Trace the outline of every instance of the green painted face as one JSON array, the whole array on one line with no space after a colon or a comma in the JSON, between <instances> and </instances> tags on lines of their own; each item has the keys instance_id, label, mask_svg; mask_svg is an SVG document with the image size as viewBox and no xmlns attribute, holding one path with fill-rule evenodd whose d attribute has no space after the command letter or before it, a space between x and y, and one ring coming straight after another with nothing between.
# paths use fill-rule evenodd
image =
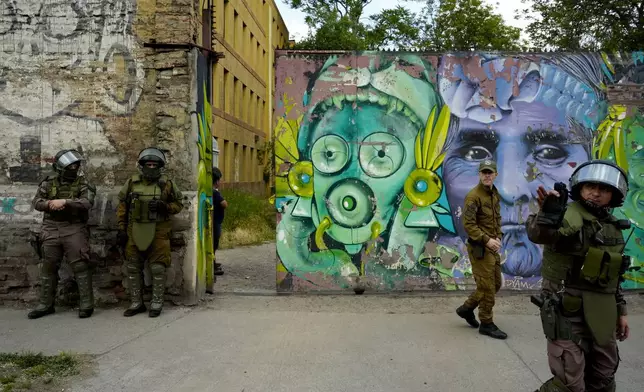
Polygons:
<instances>
[{"instance_id":1,"label":"green painted face","mask_svg":"<svg viewBox=\"0 0 644 392\"><path fill-rule=\"evenodd\" d=\"M346 244L359 244L369 240L375 226L385 228L395 212L405 179L415 167L414 152L415 137L422 126L415 115L399 101L390 106L389 97L381 96L377 100L356 101L356 97L343 98L334 100L335 105L321 113L312 134L309 152L314 169L315 219L317 225L326 216L333 222L327 233L339 242Z\"/></svg>"}]
</instances>

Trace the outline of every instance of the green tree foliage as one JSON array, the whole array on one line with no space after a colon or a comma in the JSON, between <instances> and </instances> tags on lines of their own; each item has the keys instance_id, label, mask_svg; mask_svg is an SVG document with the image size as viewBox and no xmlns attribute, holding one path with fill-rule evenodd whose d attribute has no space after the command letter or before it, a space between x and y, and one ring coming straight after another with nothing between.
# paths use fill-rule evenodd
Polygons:
<instances>
[{"instance_id":1,"label":"green tree foliage","mask_svg":"<svg viewBox=\"0 0 644 392\"><path fill-rule=\"evenodd\" d=\"M530 6L522 10L526 20L531 21L526 30L535 46L544 49L553 49L571 51L594 51L598 50L613 51L619 50L630 51L642 50L644 46L644 2L638 0L521 0L525 4Z\"/></svg>"},{"instance_id":2,"label":"green tree foliage","mask_svg":"<svg viewBox=\"0 0 644 392\"><path fill-rule=\"evenodd\" d=\"M431 42L434 50L441 51L457 50L461 51L476 50L520 50L520 29L506 25L501 15L495 14L492 6L484 3L480 0L442 0L437 11Z\"/></svg>"},{"instance_id":3,"label":"green tree foliage","mask_svg":"<svg viewBox=\"0 0 644 392\"><path fill-rule=\"evenodd\" d=\"M360 50L384 48L433 50L437 51L460 50L518 50L520 45L520 30L506 25L500 15L496 14L491 6L479 0L404 0L408 2L423 2L423 10L418 14L401 5L380 12L367 18L363 17L365 8L373 0L288 0L288 5L305 13L310 32L309 36L295 45L295 49L324 50Z\"/></svg>"}]
</instances>

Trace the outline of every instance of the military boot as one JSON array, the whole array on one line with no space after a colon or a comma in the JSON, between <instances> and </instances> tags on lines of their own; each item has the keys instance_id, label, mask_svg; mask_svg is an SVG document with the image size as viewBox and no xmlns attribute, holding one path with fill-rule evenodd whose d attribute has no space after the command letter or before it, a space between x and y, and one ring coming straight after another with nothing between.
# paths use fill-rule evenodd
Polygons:
<instances>
[{"instance_id":1,"label":"military boot","mask_svg":"<svg viewBox=\"0 0 644 392\"><path fill-rule=\"evenodd\" d=\"M545 382L539 389L534 392L572 392L558 377L553 377Z\"/></svg>"},{"instance_id":2,"label":"military boot","mask_svg":"<svg viewBox=\"0 0 644 392\"><path fill-rule=\"evenodd\" d=\"M79 318L89 318L93 314L94 306L94 301L92 279L92 275L89 264L84 261L79 261L72 264L72 267L74 271L79 293L80 300L79 303Z\"/></svg>"},{"instance_id":3,"label":"military boot","mask_svg":"<svg viewBox=\"0 0 644 392\"><path fill-rule=\"evenodd\" d=\"M123 315L126 317L130 317L143 312L147 310L142 298L142 284L141 273L136 263L128 263L126 267L130 298L131 303L129 308L125 310Z\"/></svg>"},{"instance_id":4,"label":"military boot","mask_svg":"<svg viewBox=\"0 0 644 392\"><path fill-rule=\"evenodd\" d=\"M41 268L39 301L39 305L35 309L28 313L28 319L37 319L55 312L55 300L57 285L57 277L55 274L47 273Z\"/></svg>"},{"instance_id":5,"label":"military boot","mask_svg":"<svg viewBox=\"0 0 644 392\"><path fill-rule=\"evenodd\" d=\"M480 327L479 328L479 333L485 335L498 339L505 339L507 338L507 334L499 329L493 322L489 323L481 323Z\"/></svg>"},{"instance_id":6,"label":"military boot","mask_svg":"<svg viewBox=\"0 0 644 392\"><path fill-rule=\"evenodd\" d=\"M461 305L460 307L456 309L456 313L462 318L466 320L467 323L471 326L475 328L479 328L479 323L476 319L474 312L474 310L469 308L464 305Z\"/></svg>"},{"instance_id":7,"label":"military boot","mask_svg":"<svg viewBox=\"0 0 644 392\"><path fill-rule=\"evenodd\" d=\"M158 317L162 311L164 300L165 287L166 279L166 266L160 263L154 263L150 265L150 269L152 277L152 298L151 302L150 307L149 317Z\"/></svg>"}]
</instances>

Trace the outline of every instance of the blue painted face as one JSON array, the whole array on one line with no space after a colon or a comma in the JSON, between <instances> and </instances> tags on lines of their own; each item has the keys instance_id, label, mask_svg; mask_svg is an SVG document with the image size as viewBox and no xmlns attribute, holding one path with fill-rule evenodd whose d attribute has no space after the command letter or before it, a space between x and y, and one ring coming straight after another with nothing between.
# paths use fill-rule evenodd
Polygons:
<instances>
[{"instance_id":1,"label":"blue painted face","mask_svg":"<svg viewBox=\"0 0 644 392\"><path fill-rule=\"evenodd\" d=\"M552 107L547 107L541 103L516 102L512 106L513 111L504 115L500 121L485 124L468 119L460 119L459 134L449 151L445 161L444 177L449 201L453 212L462 208L465 196L478 181L478 166L481 160L492 159L497 162L499 174L495 182L501 197L502 230L505 234L503 242L506 259L503 270L511 275L530 276L539 274L541 250L527 238L524 223L536 203L536 191L539 185L551 190L556 182L567 182L575 167L590 159L582 143L587 142L583 135L572 129L563 113ZM464 240L467 236L459 219L456 230Z\"/></svg>"},{"instance_id":2,"label":"blue painted face","mask_svg":"<svg viewBox=\"0 0 644 392\"><path fill-rule=\"evenodd\" d=\"M358 98L357 104L344 98L339 104L342 108L338 109L337 104L319 114L319 120L312 133L308 152L314 168L314 184L315 204L318 214L313 214L316 224L327 215L333 223L326 233L343 244L359 244L370 240L376 224L384 230L395 212L405 179L415 167L414 152L415 137L422 126L415 115L399 101L391 111L388 97L381 95L377 102L362 101Z\"/></svg>"}]
</instances>

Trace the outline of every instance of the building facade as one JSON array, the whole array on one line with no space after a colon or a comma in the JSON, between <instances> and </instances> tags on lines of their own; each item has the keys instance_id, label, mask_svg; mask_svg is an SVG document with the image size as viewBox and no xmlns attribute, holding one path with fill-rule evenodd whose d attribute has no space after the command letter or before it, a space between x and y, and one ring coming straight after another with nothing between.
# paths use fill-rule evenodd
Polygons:
<instances>
[{"instance_id":1,"label":"building facade","mask_svg":"<svg viewBox=\"0 0 644 392\"><path fill-rule=\"evenodd\" d=\"M261 194L265 193L268 182L264 168L270 168L266 160L272 155L265 153L270 141L275 81L273 73L274 59L274 49L288 46L289 33L273 0L210 0L212 8L212 36L210 40L205 33L202 46L208 47L211 43L214 50L225 55L214 64L212 72L212 96L213 134L215 138L213 159L224 175L224 187L235 187Z\"/></svg>"},{"instance_id":2,"label":"building facade","mask_svg":"<svg viewBox=\"0 0 644 392\"><path fill-rule=\"evenodd\" d=\"M267 189L261 169L268 155L261 152L269 145L274 81L272 73L273 49L284 44L289 37L273 0L221 0L153 2L130 0L89 0L81 4L73 0L54 3L18 0L1 4L0 21L0 174L0 303L35 300L38 289L38 258L29 241L37 235L43 214L33 209L31 201L41 180L52 173L53 158L60 149L78 149L87 160L82 172L98 188L94 206L90 213L91 250L97 301L110 303L126 297L127 285L123 280L123 260L115 241L117 194L127 178L136 173L136 158L143 148L154 145L166 151L168 176L173 179L184 195L184 210L173 218L172 263L166 284L168 300L194 304L214 281L210 211L212 207L212 167L220 166L228 183L261 193ZM72 276L64 264L59 276L65 281Z\"/></svg>"}]
</instances>

